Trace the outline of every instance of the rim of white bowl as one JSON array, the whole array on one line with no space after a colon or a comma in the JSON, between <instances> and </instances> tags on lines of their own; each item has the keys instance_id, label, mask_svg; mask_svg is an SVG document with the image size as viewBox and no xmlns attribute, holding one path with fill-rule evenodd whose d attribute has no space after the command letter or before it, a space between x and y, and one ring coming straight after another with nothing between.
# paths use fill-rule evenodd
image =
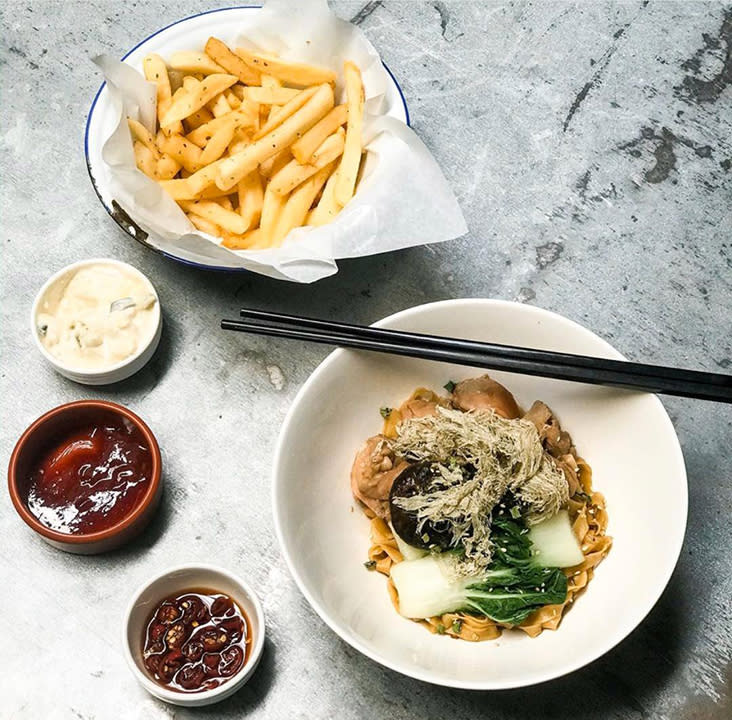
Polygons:
<instances>
[{"instance_id":1,"label":"rim of white bowl","mask_svg":"<svg viewBox=\"0 0 732 720\"><path fill-rule=\"evenodd\" d=\"M97 378L114 373L128 367L139 359L149 348L154 341L161 325L162 315L160 300L156 289L151 280L141 271L128 263L112 258L91 258L74 262L62 268L50 276L42 286L36 295L32 306L30 319L32 335L36 346L46 360L62 374L69 373L82 377ZM94 264L106 264L120 267L143 280L147 285L155 297L155 321L149 336L142 342L134 354L112 365L96 369L79 368L72 365L65 364L49 352L42 343L38 331L36 321L40 304L48 291L57 281L70 272Z\"/></svg>"},{"instance_id":2,"label":"rim of white bowl","mask_svg":"<svg viewBox=\"0 0 732 720\"><path fill-rule=\"evenodd\" d=\"M281 553L302 594L326 625L339 637L364 655L384 666L401 674L436 685L472 690L500 690L531 686L559 678L590 664L607 653L633 632L651 611L666 588L676 566L682 549L688 518L688 483L683 455L677 435L670 418L659 398L653 394L653 400L661 411L663 420L675 440L674 451L682 479L683 497L678 498L682 505L684 522L674 537L667 538L674 551L667 555L668 560L663 572L664 581L653 594L653 599L623 621L620 629L601 651L579 660L573 660L560 670L537 673L525 680L475 682L471 681L447 680L436 673L397 663L365 646L354 634L340 630L308 589L287 549L281 524L277 500L279 488L280 465L284 450L284 441L301 400L313 382L345 353L358 352L351 349L338 348L329 354L313 371L297 393L283 421L275 448L272 478L272 508L275 530ZM582 325L555 312L534 306L507 300L479 298L458 298L426 303L401 310L374 322L373 326L380 327L411 316L428 307L454 306L480 304L494 307L521 308L523 312L560 322L573 331L600 343L611 359L628 360L609 343Z\"/></svg>"},{"instance_id":3,"label":"rim of white bowl","mask_svg":"<svg viewBox=\"0 0 732 720\"><path fill-rule=\"evenodd\" d=\"M126 661L133 674L146 691L158 698L172 704L183 706L186 699L192 704L202 705L213 704L223 695L229 695L245 675L253 671L259 663L263 650L266 631L264 611L260 599L250 584L237 575L219 566L205 563L194 563L174 566L152 576L142 583L133 594L124 612L122 627L122 645ZM169 690L157 683L140 669L136 662L129 642L128 631L132 612L140 598L153 584L170 575L184 571L198 571L200 570L223 576L242 588L255 609L256 621L259 629L246 662L230 679L215 688L199 692L185 693ZM232 599L241 604L236 597Z\"/></svg>"}]
</instances>

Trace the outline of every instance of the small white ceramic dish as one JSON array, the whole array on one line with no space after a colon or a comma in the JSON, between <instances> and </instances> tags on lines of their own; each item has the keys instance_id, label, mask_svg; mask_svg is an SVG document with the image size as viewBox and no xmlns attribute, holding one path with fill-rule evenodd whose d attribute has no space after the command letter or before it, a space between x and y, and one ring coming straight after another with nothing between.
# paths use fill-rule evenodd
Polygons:
<instances>
[{"instance_id":1,"label":"small white ceramic dish","mask_svg":"<svg viewBox=\"0 0 732 720\"><path fill-rule=\"evenodd\" d=\"M106 385L124 380L138 371L150 360L158 346L162 332L162 314L158 295L150 280L141 272L134 267L121 261L109 258L94 258L73 263L63 268L50 277L37 293L31 312L31 330L36 346L50 365L62 375L76 382L87 385ZM118 363L97 369L77 368L63 363L46 349L39 335L37 320L44 298L50 289L64 278L82 268L96 264L102 264L116 266L128 273L141 279L156 299L152 311L154 313L149 336L141 341L136 353Z\"/></svg>"},{"instance_id":2,"label":"small white ceramic dish","mask_svg":"<svg viewBox=\"0 0 732 720\"><path fill-rule=\"evenodd\" d=\"M338 635L362 653L393 670L432 683L461 688L487 690L525 686L562 676L600 657L627 636L651 610L667 584L679 556L687 519L687 488L684 461L672 423L657 396L499 372L490 374L509 388L525 408L538 398L546 402L571 434L580 453L593 466L593 486L606 496L613 547L586 591L566 615L557 631L546 631L534 640L519 632L507 632L497 641L470 643L434 634L397 614L390 601L384 576L363 569L370 543L368 521L351 497L349 474L354 455L364 441L381 430L380 407L397 405L420 385L440 390L447 381L468 378L485 372L459 366L339 348L319 366L299 392L283 424L275 454L273 496L275 525L282 552L299 587L316 612ZM619 359L625 359L607 343L578 324L542 309L510 302L466 299L441 302L411 308L380 321L377 326Z\"/></svg>"},{"instance_id":3,"label":"small white ceramic dish","mask_svg":"<svg viewBox=\"0 0 732 720\"><path fill-rule=\"evenodd\" d=\"M116 201L108 177L109 170L102 157L103 145L118 123L118 112L104 82L97 92L90 108L85 131L85 154L88 172L95 191L105 209L123 231L142 244L158 253L188 265L210 269L243 272L247 270L232 264L217 265L212 262L198 262L179 254L179 250L171 247L154 236L150 236L125 213ZM261 7L256 5L207 10L175 22L157 31L141 41L121 58L135 69L142 72L142 60L148 53L157 53L167 59L173 52L203 47L210 36L227 37L233 26L243 31L254 21ZM409 114L402 90L388 67L384 65L389 78L386 90L384 114L409 124Z\"/></svg>"},{"instance_id":4,"label":"small white ceramic dish","mask_svg":"<svg viewBox=\"0 0 732 720\"><path fill-rule=\"evenodd\" d=\"M246 683L254 672L261 658L265 636L265 622L262 606L252 587L239 577L221 568L206 564L196 564L176 567L156 576L145 583L135 592L128 606L124 617L122 639L124 655L131 670L140 684L152 695L168 703L188 707L204 706L218 702L232 695ZM206 588L226 594L234 600L244 612L249 622L249 630L252 640L246 662L238 672L226 682L214 689L193 693L176 692L159 685L148 673L143 664L142 653L143 635L147 621L154 607L167 597L194 588Z\"/></svg>"}]
</instances>

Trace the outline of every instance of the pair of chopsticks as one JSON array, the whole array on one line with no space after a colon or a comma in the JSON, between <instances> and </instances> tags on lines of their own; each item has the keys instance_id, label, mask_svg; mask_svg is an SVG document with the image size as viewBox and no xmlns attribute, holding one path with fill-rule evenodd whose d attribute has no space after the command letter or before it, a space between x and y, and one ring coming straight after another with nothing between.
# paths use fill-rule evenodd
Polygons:
<instances>
[{"instance_id":1,"label":"pair of chopsticks","mask_svg":"<svg viewBox=\"0 0 732 720\"><path fill-rule=\"evenodd\" d=\"M570 381L722 402L732 403L732 376L564 353L370 327L243 308L240 313L243 320L221 320L221 327L227 330L303 340L319 343L379 352L487 369L498 370Z\"/></svg>"}]
</instances>

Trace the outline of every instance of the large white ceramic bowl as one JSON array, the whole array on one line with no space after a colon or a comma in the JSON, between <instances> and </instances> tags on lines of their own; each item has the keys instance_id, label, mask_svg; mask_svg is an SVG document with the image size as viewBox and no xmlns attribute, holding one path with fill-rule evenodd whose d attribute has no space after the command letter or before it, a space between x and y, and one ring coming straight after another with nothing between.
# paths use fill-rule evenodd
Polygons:
<instances>
[{"instance_id":1,"label":"large white ceramic bowl","mask_svg":"<svg viewBox=\"0 0 732 720\"><path fill-rule=\"evenodd\" d=\"M274 464L273 500L275 524L282 551L297 584L316 612L337 634L356 649L389 668L424 681L461 688L489 690L531 685L564 675L600 657L630 633L653 607L669 580L680 553L687 517L687 487L683 456L672 424L657 396L499 372L490 374L509 388L525 408L536 399L546 401L572 436L579 451L594 469L594 487L606 495L613 546L589 586L555 632L547 631L534 640L521 633L506 632L499 640L472 644L435 634L397 614L390 603L385 578L364 568L369 542L369 523L351 497L349 475L354 454L366 438L381 431L380 407L397 405L419 385L440 389L446 382L479 374L470 368L339 348L320 365L299 392L282 426ZM409 309L382 320L377 326L614 358L625 359L607 343L580 325L545 310L510 302L468 299L439 302Z\"/></svg>"}]
</instances>

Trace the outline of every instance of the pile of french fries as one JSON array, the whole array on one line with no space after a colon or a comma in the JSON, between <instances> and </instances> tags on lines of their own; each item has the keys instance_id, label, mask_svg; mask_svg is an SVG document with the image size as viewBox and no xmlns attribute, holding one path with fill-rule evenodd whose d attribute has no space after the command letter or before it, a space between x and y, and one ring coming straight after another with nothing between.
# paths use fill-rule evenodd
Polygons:
<instances>
[{"instance_id":1,"label":"pile of french fries","mask_svg":"<svg viewBox=\"0 0 732 720\"><path fill-rule=\"evenodd\" d=\"M138 169L158 182L183 210L197 229L223 240L221 244L232 249L261 249L279 246L292 229L304 225L319 226L330 222L354 195L363 153L362 136L364 93L360 70L352 61L344 64L346 104L335 105L335 73L328 69L294 62L240 48L233 50L219 39L210 37L203 52L176 52L165 62L158 54L147 55L142 62L146 79L157 84L157 125L154 134L133 118L128 118Z\"/></svg>"}]
</instances>

